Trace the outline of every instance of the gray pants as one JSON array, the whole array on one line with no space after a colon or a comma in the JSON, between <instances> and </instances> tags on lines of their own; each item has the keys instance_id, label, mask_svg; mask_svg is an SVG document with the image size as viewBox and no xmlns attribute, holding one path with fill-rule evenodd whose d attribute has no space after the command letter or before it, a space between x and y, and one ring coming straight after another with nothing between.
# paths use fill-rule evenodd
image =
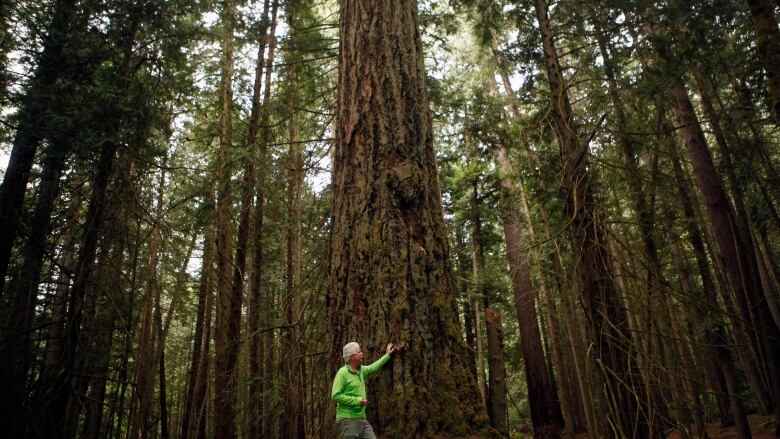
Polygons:
<instances>
[{"instance_id":1,"label":"gray pants","mask_svg":"<svg viewBox=\"0 0 780 439\"><path fill-rule=\"evenodd\" d=\"M364 419L338 419L337 423L340 435L340 439L377 439L369 422Z\"/></svg>"}]
</instances>

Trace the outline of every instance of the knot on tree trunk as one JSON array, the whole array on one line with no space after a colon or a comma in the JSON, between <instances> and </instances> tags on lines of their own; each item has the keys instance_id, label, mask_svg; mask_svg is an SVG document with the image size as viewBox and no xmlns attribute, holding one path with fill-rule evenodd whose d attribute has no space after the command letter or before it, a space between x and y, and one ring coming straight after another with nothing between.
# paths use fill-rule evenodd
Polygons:
<instances>
[{"instance_id":1,"label":"knot on tree trunk","mask_svg":"<svg viewBox=\"0 0 780 439\"><path fill-rule=\"evenodd\" d=\"M415 204L420 195L421 189L421 178L419 166L415 163L408 160L401 159L396 161L392 161L388 173L387 185L396 198L398 207L404 208L408 208Z\"/></svg>"}]
</instances>

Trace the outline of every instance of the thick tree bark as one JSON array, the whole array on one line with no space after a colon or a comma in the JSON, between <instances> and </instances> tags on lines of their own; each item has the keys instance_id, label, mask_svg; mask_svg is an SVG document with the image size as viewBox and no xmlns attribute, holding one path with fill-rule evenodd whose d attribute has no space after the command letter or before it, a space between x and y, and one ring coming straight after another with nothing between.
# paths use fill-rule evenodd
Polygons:
<instances>
[{"instance_id":1,"label":"thick tree bark","mask_svg":"<svg viewBox=\"0 0 780 439\"><path fill-rule=\"evenodd\" d=\"M634 394L637 384L631 373L633 353L626 335L627 323L626 311L622 307L612 271L612 263L603 238L603 227L596 214L596 204L592 192L591 177L587 167L587 146L578 136L573 125L572 111L558 59L545 0L535 0L535 6L544 48L545 64L551 96L550 111L564 163L563 177L566 191L567 209L571 219L572 246L583 293L583 299L595 356L601 364L601 371L604 384L601 400L604 408L607 431L603 432L606 436L645 438L653 436L653 428L638 409Z\"/></svg>"},{"instance_id":2,"label":"thick tree bark","mask_svg":"<svg viewBox=\"0 0 780 439\"><path fill-rule=\"evenodd\" d=\"M416 2L409 0L341 0L340 5L340 49L339 88L333 180L335 197L332 218L328 307L333 336L331 348L331 373L342 364L340 354L342 345L356 339L367 350L367 358L378 357L387 342L397 343L402 349L374 380L371 387L377 406L376 428L383 437L435 436L464 437L476 434L493 435L480 408L478 392L470 375L455 304L455 283L450 267L432 136Z\"/></svg>"},{"instance_id":3,"label":"thick tree bark","mask_svg":"<svg viewBox=\"0 0 780 439\"><path fill-rule=\"evenodd\" d=\"M537 316L535 304L535 296L532 285L529 264L523 255L520 218L516 209L518 199L515 184L512 178L512 171L506 151L501 147L497 153L498 168L501 174L502 188L500 207L507 249L507 257L514 296L514 302L519 322L525 372L535 438L560 438L561 429L565 426L554 383L543 352L541 335L537 322Z\"/></svg>"},{"instance_id":4,"label":"thick tree bark","mask_svg":"<svg viewBox=\"0 0 780 439\"><path fill-rule=\"evenodd\" d=\"M780 124L780 31L778 28L778 22L774 12L775 5L771 4L768 0L746 0L754 22L759 56L767 75L767 81L772 98L772 107L778 124Z\"/></svg>"}]
</instances>

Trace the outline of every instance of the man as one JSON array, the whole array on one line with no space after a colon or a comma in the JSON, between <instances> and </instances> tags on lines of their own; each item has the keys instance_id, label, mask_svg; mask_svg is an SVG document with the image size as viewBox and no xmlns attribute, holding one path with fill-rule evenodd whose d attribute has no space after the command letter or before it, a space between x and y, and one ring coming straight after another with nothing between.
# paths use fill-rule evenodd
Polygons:
<instances>
[{"instance_id":1,"label":"man","mask_svg":"<svg viewBox=\"0 0 780 439\"><path fill-rule=\"evenodd\" d=\"M341 439L377 439L365 415L365 410L368 403L365 382L365 378L377 372L390 359L390 355L395 352L395 346L391 343L387 345L385 355L371 365L362 366L364 355L359 343L351 342L343 347L343 358L345 365L336 373L332 388L332 398L336 403L336 419Z\"/></svg>"}]
</instances>

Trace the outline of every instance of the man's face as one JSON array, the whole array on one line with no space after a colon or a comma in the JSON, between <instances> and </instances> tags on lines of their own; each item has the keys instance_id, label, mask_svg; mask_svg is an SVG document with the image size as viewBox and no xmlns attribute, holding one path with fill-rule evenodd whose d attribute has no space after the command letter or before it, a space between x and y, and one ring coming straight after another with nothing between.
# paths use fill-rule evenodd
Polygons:
<instances>
[{"instance_id":1,"label":"man's face","mask_svg":"<svg viewBox=\"0 0 780 439\"><path fill-rule=\"evenodd\" d=\"M359 346L357 351L351 358L351 362L362 365L363 363L364 358L364 354L362 350L362 347Z\"/></svg>"}]
</instances>

